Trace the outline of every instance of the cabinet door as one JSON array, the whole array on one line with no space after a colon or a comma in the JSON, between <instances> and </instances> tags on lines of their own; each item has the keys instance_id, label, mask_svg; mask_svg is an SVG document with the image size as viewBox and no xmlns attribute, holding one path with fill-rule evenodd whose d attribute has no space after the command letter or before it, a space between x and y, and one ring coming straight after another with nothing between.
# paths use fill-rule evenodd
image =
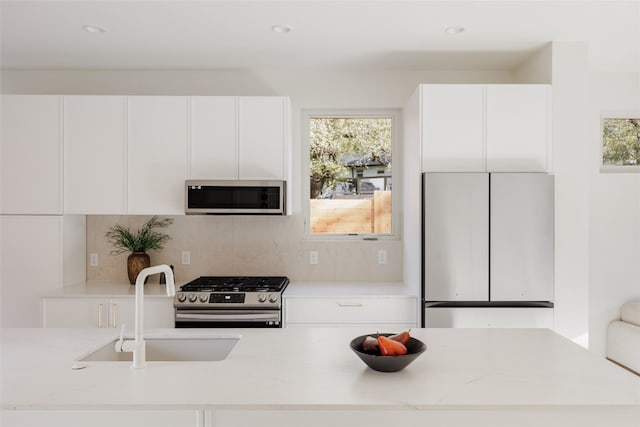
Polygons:
<instances>
[{"instance_id":1,"label":"cabinet door","mask_svg":"<svg viewBox=\"0 0 640 427\"><path fill-rule=\"evenodd\" d=\"M195 179L238 179L237 138L237 97L191 97L191 133L190 156L190 178Z\"/></svg>"},{"instance_id":2,"label":"cabinet door","mask_svg":"<svg viewBox=\"0 0 640 427\"><path fill-rule=\"evenodd\" d=\"M103 328L108 327L108 322L107 303L105 299L99 298L43 298L43 327L50 328Z\"/></svg>"},{"instance_id":3,"label":"cabinet door","mask_svg":"<svg viewBox=\"0 0 640 427\"><path fill-rule=\"evenodd\" d=\"M125 214L125 98L120 96L67 96L64 100L65 113L64 152L64 175L65 213L98 214Z\"/></svg>"},{"instance_id":4,"label":"cabinet door","mask_svg":"<svg viewBox=\"0 0 640 427\"><path fill-rule=\"evenodd\" d=\"M62 214L62 152L61 129L61 97L45 95L3 95L1 109L1 169L1 200L2 214Z\"/></svg>"},{"instance_id":5,"label":"cabinet door","mask_svg":"<svg viewBox=\"0 0 640 427\"><path fill-rule=\"evenodd\" d=\"M550 126L549 120L550 92L549 85L488 85L486 96L486 126L487 170L499 172L544 172L549 170L548 157Z\"/></svg>"},{"instance_id":6,"label":"cabinet door","mask_svg":"<svg viewBox=\"0 0 640 427\"><path fill-rule=\"evenodd\" d=\"M554 277L554 203L553 176L543 173L492 173L491 178L491 236L490 267L491 301L553 301Z\"/></svg>"},{"instance_id":7,"label":"cabinet door","mask_svg":"<svg viewBox=\"0 0 640 427\"><path fill-rule=\"evenodd\" d=\"M286 99L282 97L239 97L239 104L239 179L267 180L271 179L280 180L286 179L285 172L285 153L288 121L286 116L287 106Z\"/></svg>"},{"instance_id":8,"label":"cabinet door","mask_svg":"<svg viewBox=\"0 0 640 427\"><path fill-rule=\"evenodd\" d=\"M422 172L485 172L484 123L484 87L480 85L421 85L421 102Z\"/></svg>"},{"instance_id":9,"label":"cabinet door","mask_svg":"<svg viewBox=\"0 0 640 427\"><path fill-rule=\"evenodd\" d=\"M40 302L43 293L62 287L62 279L63 251L62 247L63 231L63 216L19 216L0 216L0 233L2 260L0 293L1 309L1 323L3 327L38 327L42 326Z\"/></svg>"},{"instance_id":10,"label":"cabinet door","mask_svg":"<svg viewBox=\"0 0 640 427\"><path fill-rule=\"evenodd\" d=\"M336 324L340 325L375 324L409 324L415 326L417 318L416 312L417 302L414 298L389 298L337 297L285 298L285 305L284 312L287 325L296 324L314 324L319 325Z\"/></svg>"},{"instance_id":11,"label":"cabinet door","mask_svg":"<svg viewBox=\"0 0 640 427\"><path fill-rule=\"evenodd\" d=\"M188 97L141 96L128 98L128 211L132 214L184 214L184 182L188 174Z\"/></svg>"},{"instance_id":12,"label":"cabinet door","mask_svg":"<svg viewBox=\"0 0 640 427\"><path fill-rule=\"evenodd\" d=\"M173 328L175 324L173 302L172 298L147 297L144 301L144 324L145 330L151 328ZM125 324L128 330L133 330L135 326L135 298L111 298L109 306L109 327L116 328L120 328L122 324Z\"/></svg>"},{"instance_id":13,"label":"cabinet door","mask_svg":"<svg viewBox=\"0 0 640 427\"><path fill-rule=\"evenodd\" d=\"M489 296L488 286L489 220L489 175L484 173L426 173L424 177L425 204L424 221L424 236L425 296L427 301L487 301Z\"/></svg>"}]
</instances>

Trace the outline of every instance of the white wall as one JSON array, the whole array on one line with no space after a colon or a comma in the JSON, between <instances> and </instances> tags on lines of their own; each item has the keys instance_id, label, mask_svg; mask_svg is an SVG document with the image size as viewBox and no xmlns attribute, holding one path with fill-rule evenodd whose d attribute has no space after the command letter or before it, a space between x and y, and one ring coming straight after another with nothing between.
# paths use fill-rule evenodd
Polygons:
<instances>
[{"instance_id":1,"label":"white wall","mask_svg":"<svg viewBox=\"0 0 640 427\"><path fill-rule=\"evenodd\" d=\"M589 141L588 149L589 157L589 281L589 348L595 352L604 355L606 350L606 330L608 323L615 319L619 319L621 304L632 299L640 300L640 170L636 173L600 173L600 112L627 111L635 111L640 118L640 72L638 73L609 73L589 74L590 98L588 119Z\"/></svg>"},{"instance_id":2,"label":"white wall","mask_svg":"<svg viewBox=\"0 0 640 427\"><path fill-rule=\"evenodd\" d=\"M587 65L588 55L587 42L553 42L552 83L553 93L552 112L553 168L555 175L555 296L554 329L561 334L584 346L588 346L588 250L589 246L588 231L588 211L589 133L584 121L588 114L588 72Z\"/></svg>"}]
</instances>

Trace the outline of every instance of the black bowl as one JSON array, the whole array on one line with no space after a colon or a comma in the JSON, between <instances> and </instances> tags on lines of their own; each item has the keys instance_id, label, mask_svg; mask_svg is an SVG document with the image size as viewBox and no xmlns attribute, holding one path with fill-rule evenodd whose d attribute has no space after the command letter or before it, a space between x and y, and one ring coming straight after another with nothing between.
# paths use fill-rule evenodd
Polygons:
<instances>
[{"instance_id":1,"label":"black bowl","mask_svg":"<svg viewBox=\"0 0 640 427\"><path fill-rule=\"evenodd\" d=\"M371 336L375 337L379 335L389 336L394 334L380 334L376 333L374 334L363 335L353 339L350 344L350 347L367 366L374 370L382 372L396 372L402 370L412 362L426 350L426 345L421 341L412 336L406 345L408 353L406 355L386 356L364 352L362 348L362 343L367 336Z\"/></svg>"}]
</instances>

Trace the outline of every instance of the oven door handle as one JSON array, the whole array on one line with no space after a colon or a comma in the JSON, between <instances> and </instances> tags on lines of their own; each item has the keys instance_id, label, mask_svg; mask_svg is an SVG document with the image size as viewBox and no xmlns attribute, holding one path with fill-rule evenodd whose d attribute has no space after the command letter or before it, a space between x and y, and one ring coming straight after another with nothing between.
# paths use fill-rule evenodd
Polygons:
<instances>
[{"instance_id":1,"label":"oven door handle","mask_svg":"<svg viewBox=\"0 0 640 427\"><path fill-rule=\"evenodd\" d=\"M184 313L176 313L176 320L220 320L224 321L245 320L272 320L279 321L279 313L266 313L268 314L260 313L238 314L206 314Z\"/></svg>"}]
</instances>

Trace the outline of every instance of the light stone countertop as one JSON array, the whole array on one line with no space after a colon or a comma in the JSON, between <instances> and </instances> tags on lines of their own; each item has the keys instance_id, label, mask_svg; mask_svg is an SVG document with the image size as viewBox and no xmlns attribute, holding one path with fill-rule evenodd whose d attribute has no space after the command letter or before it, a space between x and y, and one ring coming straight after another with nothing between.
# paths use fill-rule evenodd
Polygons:
<instances>
[{"instance_id":1,"label":"light stone countertop","mask_svg":"<svg viewBox=\"0 0 640 427\"><path fill-rule=\"evenodd\" d=\"M136 287L127 282L105 281L89 281L48 291L41 297L48 298L101 297L105 298L114 297L134 297ZM163 297L168 298L166 292L166 286L156 283L148 283L144 285L144 293L145 297ZM177 291L185 282L178 282L175 285Z\"/></svg>"},{"instance_id":2,"label":"light stone countertop","mask_svg":"<svg viewBox=\"0 0 640 427\"><path fill-rule=\"evenodd\" d=\"M117 331L97 329L2 329L1 397L3 410L85 409L89 410L142 409L279 410L389 410L432 411L456 409L490 408L495 411L522 409L564 409L588 414L595 410L611 411L636 423L640 413L640 378L546 329L414 329L411 334L426 343L427 351L400 373L381 373L368 369L350 349L348 344L354 336L376 332L365 329L295 328L291 329L267 329L155 330L148 334L238 333L243 336L226 360L218 362L150 362L146 369L132 370L129 362L87 362L86 369L72 370L73 360L117 337Z\"/></svg>"}]
</instances>

